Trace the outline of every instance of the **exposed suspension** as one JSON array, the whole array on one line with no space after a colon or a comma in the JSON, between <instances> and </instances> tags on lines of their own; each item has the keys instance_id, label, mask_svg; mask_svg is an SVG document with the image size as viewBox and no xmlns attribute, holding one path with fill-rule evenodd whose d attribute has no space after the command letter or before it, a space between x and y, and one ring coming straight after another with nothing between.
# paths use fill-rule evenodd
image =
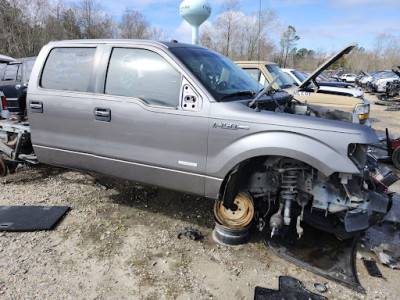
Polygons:
<instances>
[{"instance_id":1,"label":"exposed suspension","mask_svg":"<svg viewBox=\"0 0 400 300\"><path fill-rule=\"evenodd\" d=\"M297 183L299 170L295 168L289 170L281 169L278 171L283 172L281 184L280 199L280 203L279 207L278 212L273 215L270 219L271 237L278 234L280 228L284 225L289 225L291 221L291 207L292 201L295 201L298 192L298 188ZM283 212L283 221L282 218L282 210Z\"/></svg>"},{"instance_id":2,"label":"exposed suspension","mask_svg":"<svg viewBox=\"0 0 400 300\"><path fill-rule=\"evenodd\" d=\"M290 170L292 171L287 171L283 174L282 179L281 191L280 196L284 205L284 225L289 225L291 221L291 213L290 215L291 205L292 201L295 201L298 192L297 187L298 172L296 171Z\"/></svg>"}]
</instances>

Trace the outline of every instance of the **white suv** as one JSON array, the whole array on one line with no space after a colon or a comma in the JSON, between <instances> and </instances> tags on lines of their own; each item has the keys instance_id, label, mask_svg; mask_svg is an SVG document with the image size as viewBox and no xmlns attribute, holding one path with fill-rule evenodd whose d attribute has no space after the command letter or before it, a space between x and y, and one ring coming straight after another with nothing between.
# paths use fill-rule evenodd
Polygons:
<instances>
[{"instance_id":1,"label":"white suv","mask_svg":"<svg viewBox=\"0 0 400 300\"><path fill-rule=\"evenodd\" d=\"M355 82L356 76L355 74L344 74L339 78L344 82Z\"/></svg>"}]
</instances>

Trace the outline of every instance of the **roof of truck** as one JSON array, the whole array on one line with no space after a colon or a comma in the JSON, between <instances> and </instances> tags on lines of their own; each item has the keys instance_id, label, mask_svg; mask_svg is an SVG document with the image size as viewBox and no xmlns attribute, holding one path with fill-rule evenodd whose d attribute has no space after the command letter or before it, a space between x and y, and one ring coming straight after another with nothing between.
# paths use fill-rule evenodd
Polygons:
<instances>
[{"instance_id":1,"label":"roof of truck","mask_svg":"<svg viewBox=\"0 0 400 300\"><path fill-rule=\"evenodd\" d=\"M191 44L184 43L180 43L174 40L170 41L158 41L143 39L76 39L78 40L73 40L53 41L49 42L49 45L62 45L85 44L89 45L94 44L109 44L116 45L114 44L129 45L148 45L163 46L167 48L186 47L201 48L205 48L200 46Z\"/></svg>"},{"instance_id":2,"label":"roof of truck","mask_svg":"<svg viewBox=\"0 0 400 300\"><path fill-rule=\"evenodd\" d=\"M244 64L255 64L272 65L277 65L277 63L268 61L235 61L235 63Z\"/></svg>"}]
</instances>

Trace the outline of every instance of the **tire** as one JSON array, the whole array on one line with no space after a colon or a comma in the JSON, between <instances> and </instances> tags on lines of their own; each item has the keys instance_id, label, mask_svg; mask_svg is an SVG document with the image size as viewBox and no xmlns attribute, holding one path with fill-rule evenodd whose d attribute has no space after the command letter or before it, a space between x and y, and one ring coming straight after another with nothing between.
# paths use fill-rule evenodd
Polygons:
<instances>
[{"instance_id":1,"label":"tire","mask_svg":"<svg viewBox=\"0 0 400 300\"><path fill-rule=\"evenodd\" d=\"M5 177L7 174L7 166L6 162L3 158L3 157L0 156L0 177Z\"/></svg>"},{"instance_id":2,"label":"tire","mask_svg":"<svg viewBox=\"0 0 400 300\"><path fill-rule=\"evenodd\" d=\"M233 246L237 246L242 245L248 242L249 238L249 229L251 225L238 229L229 228L220 224L216 221L215 223L215 227L212 235L213 235L214 240L220 244L224 245Z\"/></svg>"},{"instance_id":3,"label":"tire","mask_svg":"<svg viewBox=\"0 0 400 300\"><path fill-rule=\"evenodd\" d=\"M393 163L396 168L400 170L400 147L397 148L393 151L392 158Z\"/></svg>"}]
</instances>

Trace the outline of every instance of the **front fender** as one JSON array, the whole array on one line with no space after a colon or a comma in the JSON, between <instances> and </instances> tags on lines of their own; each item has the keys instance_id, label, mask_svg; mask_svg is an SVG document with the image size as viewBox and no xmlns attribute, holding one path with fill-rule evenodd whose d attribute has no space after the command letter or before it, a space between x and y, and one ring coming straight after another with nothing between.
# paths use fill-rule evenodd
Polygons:
<instances>
[{"instance_id":1,"label":"front fender","mask_svg":"<svg viewBox=\"0 0 400 300\"><path fill-rule=\"evenodd\" d=\"M351 160L347 157L347 146L342 148L335 147L336 149L313 138L301 134L282 131L275 131L273 132L263 132L245 136L236 140L223 150L212 157L208 157L207 161L206 172L208 176L216 178L224 178L235 165L250 158L261 156L282 156L292 158L306 163L320 171L326 176L336 172L351 173L355 174L360 172Z\"/></svg>"}]
</instances>

